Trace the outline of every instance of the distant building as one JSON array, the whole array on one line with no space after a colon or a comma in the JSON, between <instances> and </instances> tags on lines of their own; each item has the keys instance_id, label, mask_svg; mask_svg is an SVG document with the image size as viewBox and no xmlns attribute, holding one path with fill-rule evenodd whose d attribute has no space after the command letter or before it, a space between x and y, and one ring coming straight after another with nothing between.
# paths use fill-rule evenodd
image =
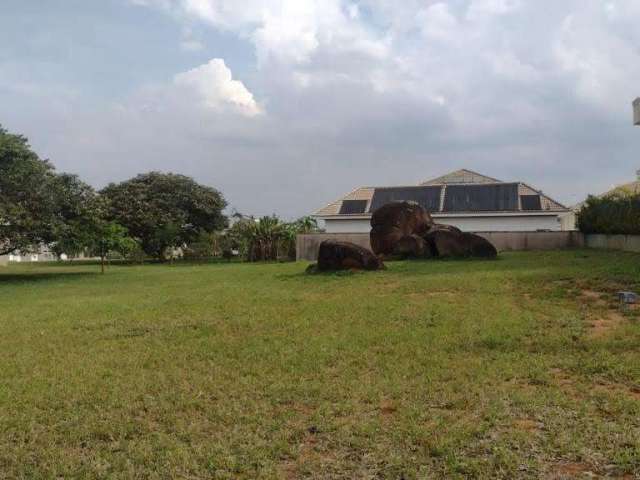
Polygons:
<instances>
[{"instance_id":1,"label":"distant building","mask_svg":"<svg viewBox=\"0 0 640 480\"><path fill-rule=\"evenodd\" d=\"M10 254L0 256L0 267L12 263L20 263L43 262L49 262L61 260L65 261L69 259L68 255L63 253L59 257L46 246L42 246L31 252L24 252L16 251ZM80 254L74 259L88 259L84 254Z\"/></svg>"},{"instance_id":2,"label":"distant building","mask_svg":"<svg viewBox=\"0 0 640 480\"><path fill-rule=\"evenodd\" d=\"M41 262L54 261L58 260L58 257L46 247L43 246L37 251L30 253L16 252L6 255L0 256L0 263L18 263ZM67 256L63 254L63 261Z\"/></svg>"},{"instance_id":3,"label":"distant building","mask_svg":"<svg viewBox=\"0 0 640 480\"><path fill-rule=\"evenodd\" d=\"M313 216L324 221L327 233L353 233L370 232L371 213L384 204L394 201L416 201L432 214L436 222L455 226L465 231L553 231L574 229L570 209L523 182L505 182L465 169L461 169L414 186L374 187L361 187L315 212Z\"/></svg>"},{"instance_id":4,"label":"distant building","mask_svg":"<svg viewBox=\"0 0 640 480\"><path fill-rule=\"evenodd\" d=\"M634 117L634 125L640 126L640 97L635 99L633 103Z\"/></svg>"}]
</instances>

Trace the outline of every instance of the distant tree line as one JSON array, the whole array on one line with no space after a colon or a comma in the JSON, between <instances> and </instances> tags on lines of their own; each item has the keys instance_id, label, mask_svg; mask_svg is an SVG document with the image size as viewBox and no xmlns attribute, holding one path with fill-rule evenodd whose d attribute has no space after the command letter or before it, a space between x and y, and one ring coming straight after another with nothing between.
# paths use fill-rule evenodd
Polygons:
<instances>
[{"instance_id":1,"label":"distant tree line","mask_svg":"<svg viewBox=\"0 0 640 480\"><path fill-rule=\"evenodd\" d=\"M584 233L617 234L640 234L640 195L615 194L610 196L600 197L590 196L587 200L582 208L577 215L578 229Z\"/></svg>"},{"instance_id":2,"label":"distant tree line","mask_svg":"<svg viewBox=\"0 0 640 480\"><path fill-rule=\"evenodd\" d=\"M292 223L282 222L275 216L256 219L236 214L230 224L223 212L227 204L222 194L214 188L199 184L189 177L172 173L149 172L97 191L76 176L57 172L49 161L41 159L31 148L24 136L12 134L0 126L0 255L33 251L46 246L59 255L64 253L71 256L83 254L101 257L102 271L109 256L140 257L148 256L164 262L179 253L189 258L227 257L242 256L250 261L273 260L284 257L295 258L295 235L318 228L314 220L308 217Z\"/></svg>"}]
</instances>

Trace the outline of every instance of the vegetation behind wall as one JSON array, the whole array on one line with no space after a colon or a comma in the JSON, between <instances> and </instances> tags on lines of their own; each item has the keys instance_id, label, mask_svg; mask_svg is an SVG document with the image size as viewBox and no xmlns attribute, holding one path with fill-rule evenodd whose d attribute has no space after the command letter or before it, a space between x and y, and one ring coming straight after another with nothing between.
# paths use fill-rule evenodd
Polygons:
<instances>
[{"instance_id":1,"label":"vegetation behind wall","mask_svg":"<svg viewBox=\"0 0 640 480\"><path fill-rule=\"evenodd\" d=\"M583 207L577 215L577 221L579 230L584 233L613 234L640 234L640 195L613 195L615 196L599 197L590 196Z\"/></svg>"}]
</instances>

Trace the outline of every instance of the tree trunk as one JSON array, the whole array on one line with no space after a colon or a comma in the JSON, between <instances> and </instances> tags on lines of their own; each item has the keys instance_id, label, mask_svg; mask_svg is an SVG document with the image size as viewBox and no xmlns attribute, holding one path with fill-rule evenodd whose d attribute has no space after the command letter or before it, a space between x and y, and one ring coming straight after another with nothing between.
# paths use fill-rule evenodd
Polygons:
<instances>
[{"instance_id":1,"label":"tree trunk","mask_svg":"<svg viewBox=\"0 0 640 480\"><path fill-rule=\"evenodd\" d=\"M101 274L105 274L105 255L101 256Z\"/></svg>"}]
</instances>

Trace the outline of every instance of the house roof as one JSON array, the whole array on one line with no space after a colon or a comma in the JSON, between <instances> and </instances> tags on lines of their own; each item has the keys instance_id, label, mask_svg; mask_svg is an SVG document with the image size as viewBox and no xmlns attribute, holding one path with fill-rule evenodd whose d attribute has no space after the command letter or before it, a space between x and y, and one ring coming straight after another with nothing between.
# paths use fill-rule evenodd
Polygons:
<instances>
[{"instance_id":1,"label":"house roof","mask_svg":"<svg viewBox=\"0 0 640 480\"><path fill-rule=\"evenodd\" d=\"M422 182L420 185L466 184L502 183L500 180L480 174L471 170L465 169L460 169L455 171L433 179Z\"/></svg>"},{"instance_id":2,"label":"house roof","mask_svg":"<svg viewBox=\"0 0 640 480\"><path fill-rule=\"evenodd\" d=\"M431 213L441 215L467 213L511 213L524 212L531 214L538 212L562 212L569 211L566 207L523 182L504 182L464 168L413 186L379 187L360 187L315 212L314 217L337 217L348 218L368 216L383 204L395 201L414 201L420 204Z\"/></svg>"}]
</instances>

